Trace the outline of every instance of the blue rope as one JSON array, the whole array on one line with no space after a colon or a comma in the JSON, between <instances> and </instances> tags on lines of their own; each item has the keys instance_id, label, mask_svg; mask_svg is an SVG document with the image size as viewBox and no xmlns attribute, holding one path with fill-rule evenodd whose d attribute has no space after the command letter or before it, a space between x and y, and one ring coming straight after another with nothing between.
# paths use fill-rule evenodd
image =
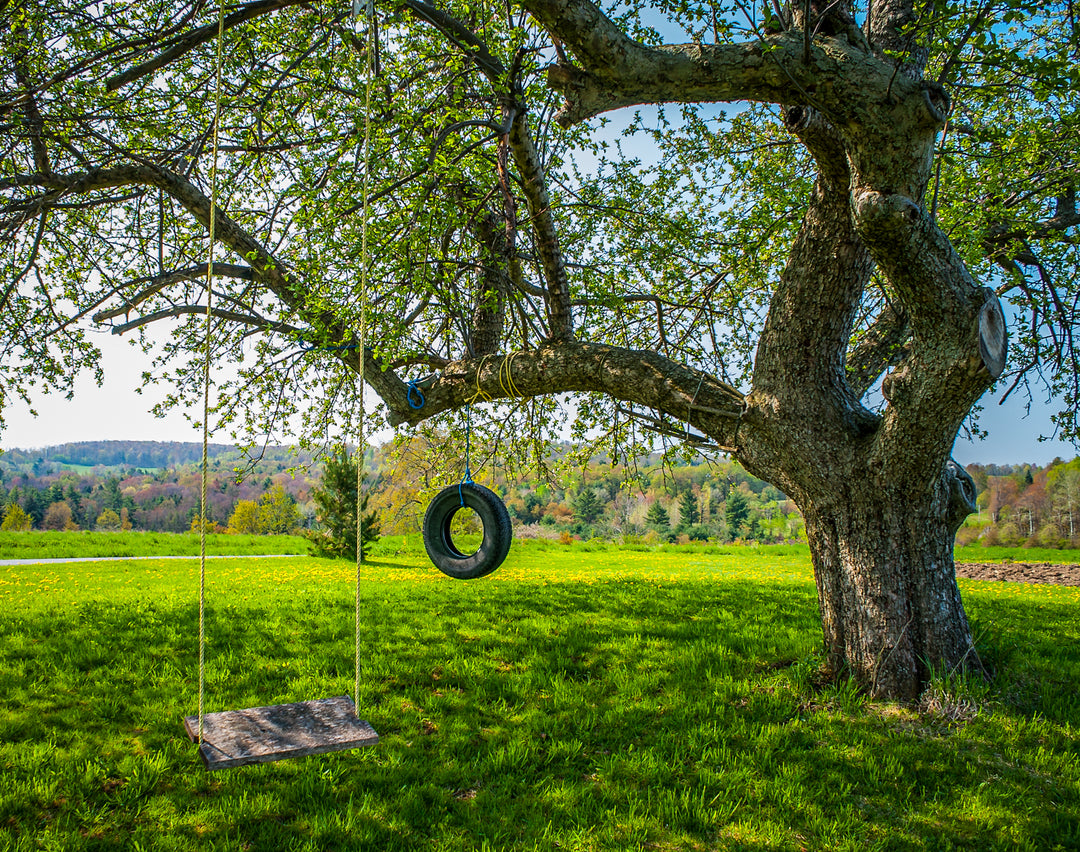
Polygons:
<instances>
[{"instance_id":1,"label":"blue rope","mask_svg":"<svg viewBox=\"0 0 1080 852\"><path fill-rule=\"evenodd\" d=\"M408 382L407 401L410 407L415 410L421 409L424 405L426 401L424 396L414 379ZM419 402L414 402L414 395L419 398Z\"/></svg>"},{"instance_id":2,"label":"blue rope","mask_svg":"<svg viewBox=\"0 0 1080 852\"><path fill-rule=\"evenodd\" d=\"M465 506L463 495L463 484L474 484L471 475L470 463L471 449L471 405L466 405L467 420L466 437L466 464L464 476L459 485L459 499L461 508Z\"/></svg>"},{"instance_id":3,"label":"blue rope","mask_svg":"<svg viewBox=\"0 0 1080 852\"><path fill-rule=\"evenodd\" d=\"M309 343L300 347L300 353L305 353L317 350L324 351L345 351L360 349L360 344L346 344L330 346L323 346L313 343Z\"/></svg>"}]
</instances>

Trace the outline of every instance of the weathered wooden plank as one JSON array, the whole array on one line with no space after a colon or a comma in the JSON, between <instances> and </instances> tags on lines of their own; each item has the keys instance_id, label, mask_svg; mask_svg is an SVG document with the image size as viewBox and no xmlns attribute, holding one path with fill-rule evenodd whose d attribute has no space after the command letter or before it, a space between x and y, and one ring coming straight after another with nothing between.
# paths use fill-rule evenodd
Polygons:
<instances>
[{"instance_id":1,"label":"weathered wooden plank","mask_svg":"<svg viewBox=\"0 0 1080 852\"><path fill-rule=\"evenodd\" d=\"M356 717L353 701L346 696L309 701L205 714L203 722L203 741L199 753L208 769L213 770L357 748L376 744L379 736L368 723ZM184 718L185 731L192 741L198 741L199 719L196 715Z\"/></svg>"}]
</instances>

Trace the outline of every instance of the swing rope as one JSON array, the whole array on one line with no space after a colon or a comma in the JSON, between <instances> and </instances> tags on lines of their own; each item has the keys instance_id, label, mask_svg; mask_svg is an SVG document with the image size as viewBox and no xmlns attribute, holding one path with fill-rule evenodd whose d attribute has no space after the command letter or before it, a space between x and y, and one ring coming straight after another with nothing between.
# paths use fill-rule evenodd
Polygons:
<instances>
[{"instance_id":1,"label":"swing rope","mask_svg":"<svg viewBox=\"0 0 1080 852\"><path fill-rule=\"evenodd\" d=\"M220 0L218 11L218 26L215 65L215 93L212 132L212 151L210 177L211 193L208 228L209 240L205 287L207 300L205 318L202 375L203 402L202 409L202 442L200 492L199 631L198 733L199 747L203 746L204 722L206 623L206 528L208 504L208 466L210 377L212 314L212 287L216 226L217 192L217 169L219 149L219 130L221 109L224 26L224 0Z\"/></svg>"},{"instance_id":2,"label":"swing rope","mask_svg":"<svg viewBox=\"0 0 1080 852\"><path fill-rule=\"evenodd\" d=\"M206 551L209 465L210 365L212 353L212 294L218 198L219 131L222 111L224 18L224 0L219 0L212 136L213 141L210 180L209 242L205 288L207 300L202 371L203 400L200 517L199 592L199 660L198 715L184 718L184 726L190 739L198 741L199 755L210 770L370 746L378 742L377 732L356 714L356 701L344 696L209 714L205 712L206 672ZM360 455L357 471L357 565L354 697L358 697L360 665L360 572L363 559L362 524L359 502L364 446L364 351L366 338L368 178L365 173L363 263L361 278L359 447ZM370 120L365 118L365 166L370 167ZM369 72L367 102L370 114L371 84ZM374 10L369 0L369 8L374 28Z\"/></svg>"},{"instance_id":3,"label":"swing rope","mask_svg":"<svg viewBox=\"0 0 1080 852\"><path fill-rule=\"evenodd\" d=\"M494 399L481 387L481 375L487 356L483 356L475 373L475 391L466 401L466 434L465 473L459 485L459 494L461 501L461 506L464 507L464 498L462 493L462 484L473 484L471 473L471 405L478 401L490 402ZM512 376L512 359L519 353L511 352L505 356L499 366L497 375L500 387L505 395L512 398L519 397L523 395L517 387ZM421 396L421 406L424 400Z\"/></svg>"},{"instance_id":4,"label":"swing rope","mask_svg":"<svg viewBox=\"0 0 1080 852\"><path fill-rule=\"evenodd\" d=\"M480 386L481 375L487 356L483 356L475 374L475 393L465 400L466 422L466 436L465 469L464 475L458 486L459 496L461 507L465 505L462 486L466 484L474 484L471 474L471 405L478 401L490 402L493 398Z\"/></svg>"},{"instance_id":5,"label":"swing rope","mask_svg":"<svg viewBox=\"0 0 1080 852\"><path fill-rule=\"evenodd\" d=\"M362 188L361 258L360 277L359 382L359 414L356 477L356 556L354 642L354 686L353 697L354 709L359 706L361 663L361 575L364 562L362 492L365 446L364 421L365 411L364 402L366 354L368 264L369 260L368 231L370 196L371 103L372 83L375 72L374 59L377 48L374 1L368 0L366 11L368 42L366 53L364 137L364 176ZM356 16L358 3L354 1L354 21Z\"/></svg>"}]
</instances>

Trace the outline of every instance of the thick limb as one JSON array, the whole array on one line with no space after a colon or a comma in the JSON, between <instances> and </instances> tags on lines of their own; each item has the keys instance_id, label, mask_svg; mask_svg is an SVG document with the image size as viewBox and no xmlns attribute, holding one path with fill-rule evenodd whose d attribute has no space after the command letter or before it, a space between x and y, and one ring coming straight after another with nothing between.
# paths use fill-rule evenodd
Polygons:
<instances>
[{"instance_id":1,"label":"thick limb","mask_svg":"<svg viewBox=\"0 0 1080 852\"><path fill-rule=\"evenodd\" d=\"M725 447L735 447L743 400L742 393L711 376L672 361L656 353L575 341L556 341L534 350L464 360L447 365L440 375L421 384L426 402L421 410L408 407L403 384L398 387L386 382L382 371L367 377L389 407L391 424L415 424L443 411L456 409L475 399L509 399L569 392L601 392L619 400L648 407L693 425Z\"/></svg>"}]
</instances>

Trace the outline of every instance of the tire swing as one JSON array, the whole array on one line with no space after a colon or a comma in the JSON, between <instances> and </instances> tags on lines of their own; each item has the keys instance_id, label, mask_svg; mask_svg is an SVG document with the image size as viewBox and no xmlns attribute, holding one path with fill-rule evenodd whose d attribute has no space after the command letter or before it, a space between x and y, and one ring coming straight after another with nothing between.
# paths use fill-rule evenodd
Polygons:
<instances>
[{"instance_id":1,"label":"tire swing","mask_svg":"<svg viewBox=\"0 0 1080 852\"><path fill-rule=\"evenodd\" d=\"M466 453L465 475L460 483L446 487L435 496L427 509L423 525L423 538L425 549L434 566L451 578L464 580L481 578L491 573L500 566L508 554L512 540L512 524L507 510L499 496L486 487L473 482L470 469L471 433L471 406L467 404ZM481 521L483 532L481 544L473 553L466 553L455 543L452 534L452 523L456 514L464 508L471 509ZM410 405L417 408L423 405L422 395L419 405L414 405L410 395Z\"/></svg>"},{"instance_id":2,"label":"tire swing","mask_svg":"<svg viewBox=\"0 0 1080 852\"><path fill-rule=\"evenodd\" d=\"M476 579L488 575L501 565L508 553L512 539L512 524L506 508L498 496L488 488L468 480L445 488L433 499L426 512L423 527L424 545L430 559L439 570L455 579ZM455 516L463 507L474 511L483 525L483 539L478 549L472 554L463 553L452 539L451 526Z\"/></svg>"}]
</instances>

